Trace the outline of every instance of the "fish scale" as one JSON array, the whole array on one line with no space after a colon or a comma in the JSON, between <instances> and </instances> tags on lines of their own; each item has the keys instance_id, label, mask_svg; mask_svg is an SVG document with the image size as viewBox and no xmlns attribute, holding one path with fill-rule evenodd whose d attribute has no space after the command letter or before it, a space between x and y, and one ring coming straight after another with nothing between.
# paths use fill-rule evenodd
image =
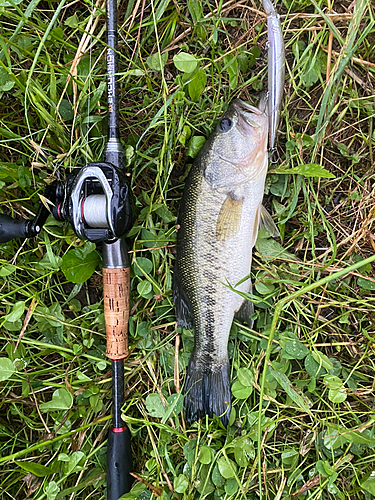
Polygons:
<instances>
[{"instance_id":1,"label":"fish scale","mask_svg":"<svg viewBox=\"0 0 375 500\"><path fill-rule=\"evenodd\" d=\"M174 275L174 298L178 324L194 330L195 345L189 361L184 389L186 395L184 400L186 419L190 421L215 414L221 417L224 424L228 424L230 409L230 397L229 362L227 348L230 329L235 313L240 312L251 323L249 316L252 311L252 305L227 287L227 282L233 286L250 274L252 251L258 228L267 167L267 146L268 120L266 114L237 99L222 118L195 161L187 178L178 216L177 253ZM251 291L251 282L249 278L236 288L245 293ZM224 132L220 127L228 128L228 122L232 126Z\"/></svg>"}]
</instances>

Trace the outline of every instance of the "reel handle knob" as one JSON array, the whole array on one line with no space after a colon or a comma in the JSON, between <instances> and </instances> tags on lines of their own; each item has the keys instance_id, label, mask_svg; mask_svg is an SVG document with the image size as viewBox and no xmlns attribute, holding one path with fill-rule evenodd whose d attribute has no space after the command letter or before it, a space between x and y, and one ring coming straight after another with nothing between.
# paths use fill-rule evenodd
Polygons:
<instances>
[{"instance_id":1,"label":"reel handle knob","mask_svg":"<svg viewBox=\"0 0 375 500\"><path fill-rule=\"evenodd\" d=\"M34 230L30 230L30 221L23 219L15 219L9 216L4 214L0 214L0 243L4 243L9 241L15 238L27 238L32 236L36 236L40 231L40 226L36 225Z\"/></svg>"},{"instance_id":2,"label":"reel handle knob","mask_svg":"<svg viewBox=\"0 0 375 500\"><path fill-rule=\"evenodd\" d=\"M51 212L43 203L40 203L36 215L33 219L16 219L4 214L0 214L0 243L4 243L16 238L31 238L37 236L40 232L47 219ZM46 186L44 190L44 198L50 201L55 212L58 204L63 197L63 190L61 184L57 181L54 182Z\"/></svg>"}]
</instances>

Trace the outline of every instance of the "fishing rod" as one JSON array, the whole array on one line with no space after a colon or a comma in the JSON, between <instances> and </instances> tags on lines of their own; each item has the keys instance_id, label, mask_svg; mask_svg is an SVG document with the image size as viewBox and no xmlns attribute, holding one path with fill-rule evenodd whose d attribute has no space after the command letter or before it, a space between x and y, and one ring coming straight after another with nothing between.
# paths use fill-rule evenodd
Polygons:
<instances>
[{"instance_id":1,"label":"fishing rod","mask_svg":"<svg viewBox=\"0 0 375 500\"><path fill-rule=\"evenodd\" d=\"M44 195L52 204L52 214L57 220L69 222L76 234L80 239L102 244L103 264L103 292L106 333L106 356L111 360L112 374L112 425L108 435L107 458L107 500L117 500L131 489L132 479L130 473L132 466L130 442L130 433L121 417L121 409L124 404L124 360L128 355L127 328L128 328L130 275L128 252L124 237L133 224L133 219L125 168L125 157L119 136L119 102L117 68L118 64L117 43L117 0L107 0L107 92L108 114L108 135L103 156L103 161L91 163L80 169L78 173L68 175L65 184L58 179L45 188ZM14 238L29 238L37 235L51 213L42 203L33 220L16 219L0 213L0 243L7 242Z\"/></svg>"},{"instance_id":2,"label":"fishing rod","mask_svg":"<svg viewBox=\"0 0 375 500\"><path fill-rule=\"evenodd\" d=\"M130 491L132 480L130 473L132 466L130 442L130 434L121 417L121 409L124 403L124 360L128 355L127 333L129 313L130 274L128 253L124 238L119 238L113 243L103 242L103 288L107 343L106 356L111 359L112 369L112 384L113 424L108 435L107 460L107 500L117 500L125 493ZM117 44L117 0L107 0L107 90L108 112L108 138L104 153L104 160L117 167L121 173L125 173L125 155L119 137L119 104L117 70L118 65ZM124 210L126 233L130 228L133 222L127 185L125 181L121 199L126 205Z\"/></svg>"}]
</instances>

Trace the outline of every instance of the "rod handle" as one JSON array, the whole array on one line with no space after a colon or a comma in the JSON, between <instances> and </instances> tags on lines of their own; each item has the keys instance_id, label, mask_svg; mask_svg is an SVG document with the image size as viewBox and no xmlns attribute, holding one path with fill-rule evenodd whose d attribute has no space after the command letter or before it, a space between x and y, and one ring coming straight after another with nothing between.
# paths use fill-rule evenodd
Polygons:
<instances>
[{"instance_id":1,"label":"rod handle","mask_svg":"<svg viewBox=\"0 0 375 500\"><path fill-rule=\"evenodd\" d=\"M132 469L132 463L130 441L130 435L129 430L125 427L119 429L113 428L110 429L108 437L107 454L107 500L118 500L124 493L128 493L130 491L132 484L132 477L130 473Z\"/></svg>"},{"instance_id":2,"label":"rod handle","mask_svg":"<svg viewBox=\"0 0 375 500\"><path fill-rule=\"evenodd\" d=\"M116 269L103 268L103 282L104 310L106 329L106 336L107 340L106 347L106 356L113 361L124 359L128 356L128 340L127 336L129 312L130 269L128 268L114 268Z\"/></svg>"}]
</instances>

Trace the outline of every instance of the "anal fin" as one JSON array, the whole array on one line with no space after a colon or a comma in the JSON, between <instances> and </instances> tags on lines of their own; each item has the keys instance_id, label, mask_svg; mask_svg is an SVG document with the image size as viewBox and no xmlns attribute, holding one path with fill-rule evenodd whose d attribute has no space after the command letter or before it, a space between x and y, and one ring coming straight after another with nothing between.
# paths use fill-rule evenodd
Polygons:
<instances>
[{"instance_id":1,"label":"anal fin","mask_svg":"<svg viewBox=\"0 0 375 500\"><path fill-rule=\"evenodd\" d=\"M254 306L252 302L246 299L244 299L243 303L242 303L240 308L235 314L235 318L240 321L242 322L246 322L251 329L253 326L254 321L250 318L253 313L254 315Z\"/></svg>"},{"instance_id":2,"label":"anal fin","mask_svg":"<svg viewBox=\"0 0 375 500\"><path fill-rule=\"evenodd\" d=\"M239 309L235 314L234 317L238 320L242 322L246 322L250 328L252 328L254 322L251 318L251 317L254 313L254 305L250 300L246 299L244 299ZM252 285L250 285L250 288L248 293L252 294Z\"/></svg>"}]
</instances>

